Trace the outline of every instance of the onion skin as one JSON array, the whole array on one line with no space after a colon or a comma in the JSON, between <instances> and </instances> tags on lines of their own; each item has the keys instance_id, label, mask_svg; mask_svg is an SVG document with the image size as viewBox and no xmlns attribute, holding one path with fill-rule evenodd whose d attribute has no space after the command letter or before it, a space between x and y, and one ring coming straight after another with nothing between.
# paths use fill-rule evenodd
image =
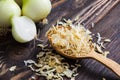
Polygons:
<instances>
[{"instance_id":1,"label":"onion skin","mask_svg":"<svg viewBox=\"0 0 120 80\"><path fill-rule=\"evenodd\" d=\"M46 18L50 12L52 8L52 6L50 0L23 0L22 12L24 16L26 16L32 19L33 21L38 22L42 19Z\"/></svg>"},{"instance_id":2,"label":"onion skin","mask_svg":"<svg viewBox=\"0 0 120 80\"><path fill-rule=\"evenodd\" d=\"M21 14L21 10L19 6L18 6L14 0L0 0L0 26L3 27L9 27L10 25L10 21L11 17L16 16L20 16Z\"/></svg>"}]
</instances>

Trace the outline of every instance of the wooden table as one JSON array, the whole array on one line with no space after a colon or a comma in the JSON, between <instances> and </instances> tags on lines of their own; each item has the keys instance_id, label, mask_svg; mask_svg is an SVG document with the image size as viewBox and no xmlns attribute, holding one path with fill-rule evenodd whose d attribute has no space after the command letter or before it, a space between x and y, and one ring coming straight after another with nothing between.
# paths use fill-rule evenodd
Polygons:
<instances>
[{"instance_id":1,"label":"wooden table","mask_svg":"<svg viewBox=\"0 0 120 80\"><path fill-rule=\"evenodd\" d=\"M0 80L32 80L31 77L31 76L35 76L37 78L34 80L46 80L42 77L40 77L36 76L34 72L24 65L23 61L29 59L35 59L36 54L41 50L35 45L39 43L40 42L34 40L28 43L24 44L17 43L12 37L10 33L3 37L0 37L0 56L3 56L3 58L1 58L0 65ZM107 57L119 63L120 65L120 4L119 0L118 1L113 7L110 10L106 11L105 10L101 12L98 16L93 17L93 19L91 19L93 15L87 19L89 21L85 21L85 20L81 22L83 24L95 34L98 33L100 33L102 37L110 38L112 42L105 44L106 49L104 50L109 50L110 52L109 56ZM53 8L50 15L48 16L49 24L47 25L43 25L39 23L36 23L38 27L38 38L44 40L43 44L45 44L47 43L47 39L45 37L45 33L53 23L54 25L58 19L59 20L63 18L70 19L75 19L75 17L80 15L82 11L83 10L90 5L96 1L98 0L51 0L52 2ZM86 59L84 60L80 60L80 62L79 62L82 66L82 67L78 69L79 74L76 78L76 80L101 80L104 78L106 78L106 80L120 80L120 78L118 77L107 68L98 62L94 60L90 59ZM7 69L12 66L16 64L17 68L14 72L11 72ZM95 24L94 28L92 28L91 23L95 23ZM118 0L110 0L112 1L116 1ZM83 17L86 18L86 17L87 16Z\"/></svg>"}]
</instances>

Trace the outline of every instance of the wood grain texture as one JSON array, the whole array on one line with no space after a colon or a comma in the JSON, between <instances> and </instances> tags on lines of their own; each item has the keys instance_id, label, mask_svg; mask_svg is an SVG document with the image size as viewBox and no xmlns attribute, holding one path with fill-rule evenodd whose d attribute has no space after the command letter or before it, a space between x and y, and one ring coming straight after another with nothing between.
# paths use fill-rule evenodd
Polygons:
<instances>
[{"instance_id":1,"label":"wood grain texture","mask_svg":"<svg viewBox=\"0 0 120 80\"><path fill-rule=\"evenodd\" d=\"M5 58L2 58L2 63L0 60L0 64L2 64L0 68L0 80L32 80L31 77L31 76L35 76L36 80L46 80L42 77L39 77L34 74L31 70L24 65L23 61L28 59L32 59L36 60L35 57L38 52L40 49L34 45L41 42L37 41L34 40L28 43L24 44L17 43L12 37L10 32L7 36L3 37L0 37L0 56L2 56ZM89 29L94 33L96 34L98 31L102 36L103 37L109 38L113 41L111 43L107 43L105 44L106 48L105 50L109 50L110 52L111 53L107 56L111 59L119 63L120 65L120 3L114 8L100 21L96 24L94 28L93 28L90 26L86 27ZM62 18L71 19L75 18L80 12L82 10L96 0L66 0L66 1L59 5L53 8L51 13L48 17L49 23L48 25L42 25L39 23L37 23L38 29L39 35L38 33L38 38L44 40L43 44L46 44L48 40L47 40L45 36L45 32L51 27L51 25L56 23L56 21L62 19ZM82 67L78 69L79 74L76 78L76 80L102 80L103 76L104 77L108 80L120 80L117 76L104 66L98 62L94 60L90 59L83 59L85 60L80 60L80 62L79 62L82 66ZM7 69L14 65L17 65L17 69L13 72L11 72ZM53 5L54 2L55 3L60 0L51 0ZM69 80L67 79L65 78L65 80Z\"/></svg>"}]
</instances>

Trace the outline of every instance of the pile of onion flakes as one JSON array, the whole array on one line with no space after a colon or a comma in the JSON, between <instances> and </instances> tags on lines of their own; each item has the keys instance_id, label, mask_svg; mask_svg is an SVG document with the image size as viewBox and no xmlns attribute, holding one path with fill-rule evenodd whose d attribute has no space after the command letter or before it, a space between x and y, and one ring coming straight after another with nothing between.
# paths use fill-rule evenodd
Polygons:
<instances>
[{"instance_id":1,"label":"pile of onion flakes","mask_svg":"<svg viewBox=\"0 0 120 80\"><path fill-rule=\"evenodd\" d=\"M78 75L77 70L79 66L80 68L80 64L76 63L75 65L72 65L65 61L65 58L61 56L60 55L55 53L53 50L49 49L43 49L37 56L38 61L36 64L36 62L32 60L28 60L24 61L25 65L31 68L31 70L35 71L37 75L42 76L43 76L48 80L54 80L52 79L57 80L63 80L63 77L66 77L72 79L70 80L75 80L75 76L76 76ZM42 44L38 45L41 46L41 45Z\"/></svg>"}]
</instances>

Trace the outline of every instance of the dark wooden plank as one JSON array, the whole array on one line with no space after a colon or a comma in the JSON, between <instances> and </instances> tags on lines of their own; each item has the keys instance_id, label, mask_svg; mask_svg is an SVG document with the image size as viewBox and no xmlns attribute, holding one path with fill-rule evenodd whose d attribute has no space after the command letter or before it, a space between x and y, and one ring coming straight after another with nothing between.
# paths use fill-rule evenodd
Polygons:
<instances>
[{"instance_id":1,"label":"dark wooden plank","mask_svg":"<svg viewBox=\"0 0 120 80\"><path fill-rule=\"evenodd\" d=\"M0 37L0 51L2 51L0 54L0 56L4 56L4 60L3 61L4 63L0 69L0 80L32 80L30 79L33 74L34 77L34 72L33 72L28 68L24 65L23 61L29 59L35 59L35 57L38 51L40 51L40 49L36 47L36 44L40 42L38 41L34 41L34 40L28 43L24 44L17 43L12 37L11 34L9 34L5 37ZM93 33L97 33L98 32L104 37L110 38L112 41L111 43L107 44L105 44L106 48L106 50L109 50L110 52L111 53L107 56L110 58L114 60L120 64L120 22L120 4L118 4L113 10L98 23L96 24L94 28L91 28L91 26L86 27L89 28ZM51 26L51 25L56 23L56 21L62 19L62 18L71 19L78 15L79 15L80 11L90 4L96 0L66 0L63 3L53 8L51 13L48 17L49 23L50 24L46 25L37 24L38 28L38 32L40 29L40 33L38 34L39 39L43 39L45 44L47 43L47 39L45 37L45 33ZM119 78L115 75L111 71L101 64L100 63L90 59L85 59L87 60L80 60L80 62L79 62L82 66L82 67L78 69L79 74L76 78L76 80L102 80L103 76L104 77L108 80L119 80ZM13 65L17 65L17 70L14 72L10 72L9 73L8 68ZM42 77L39 78L35 75L36 76L36 80L46 80ZM55 3L60 0L50 0L54 3ZM1 61L0 64L2 64Z\"/></svg>"},{"instance_id":2,"label":"dark wooden plank","mask_svg":"<svg viewBox=\"0 0 120 80\"><path fill-rule=\"evenodd\" d=\"M94 33L100 32L99 33L104 37L106 37L111 39L112 41L111 43L104 45L106 46L106 50L109 50L110 51L110 55L109 53L108 57L114 60L120 64L120 28L119 24L120 26L119 20L120 22L119 15L120 17L119 11L120 13L120 4L115 8L105 17L96 25L95 24L95 28L92 29L91 27L91 31ZM91 72L94 72L100 76L102 76L108 78L108 80L111 79L115 80L119 80L119 78L118 78L109 70L105 67L99 63L95 61L91 60L88 61L88 60L83 61L85 60L81 61L81 62L84 66L86 68ZM92 66L93 65L95 66Z\"/></svg>"}]
</instances>

